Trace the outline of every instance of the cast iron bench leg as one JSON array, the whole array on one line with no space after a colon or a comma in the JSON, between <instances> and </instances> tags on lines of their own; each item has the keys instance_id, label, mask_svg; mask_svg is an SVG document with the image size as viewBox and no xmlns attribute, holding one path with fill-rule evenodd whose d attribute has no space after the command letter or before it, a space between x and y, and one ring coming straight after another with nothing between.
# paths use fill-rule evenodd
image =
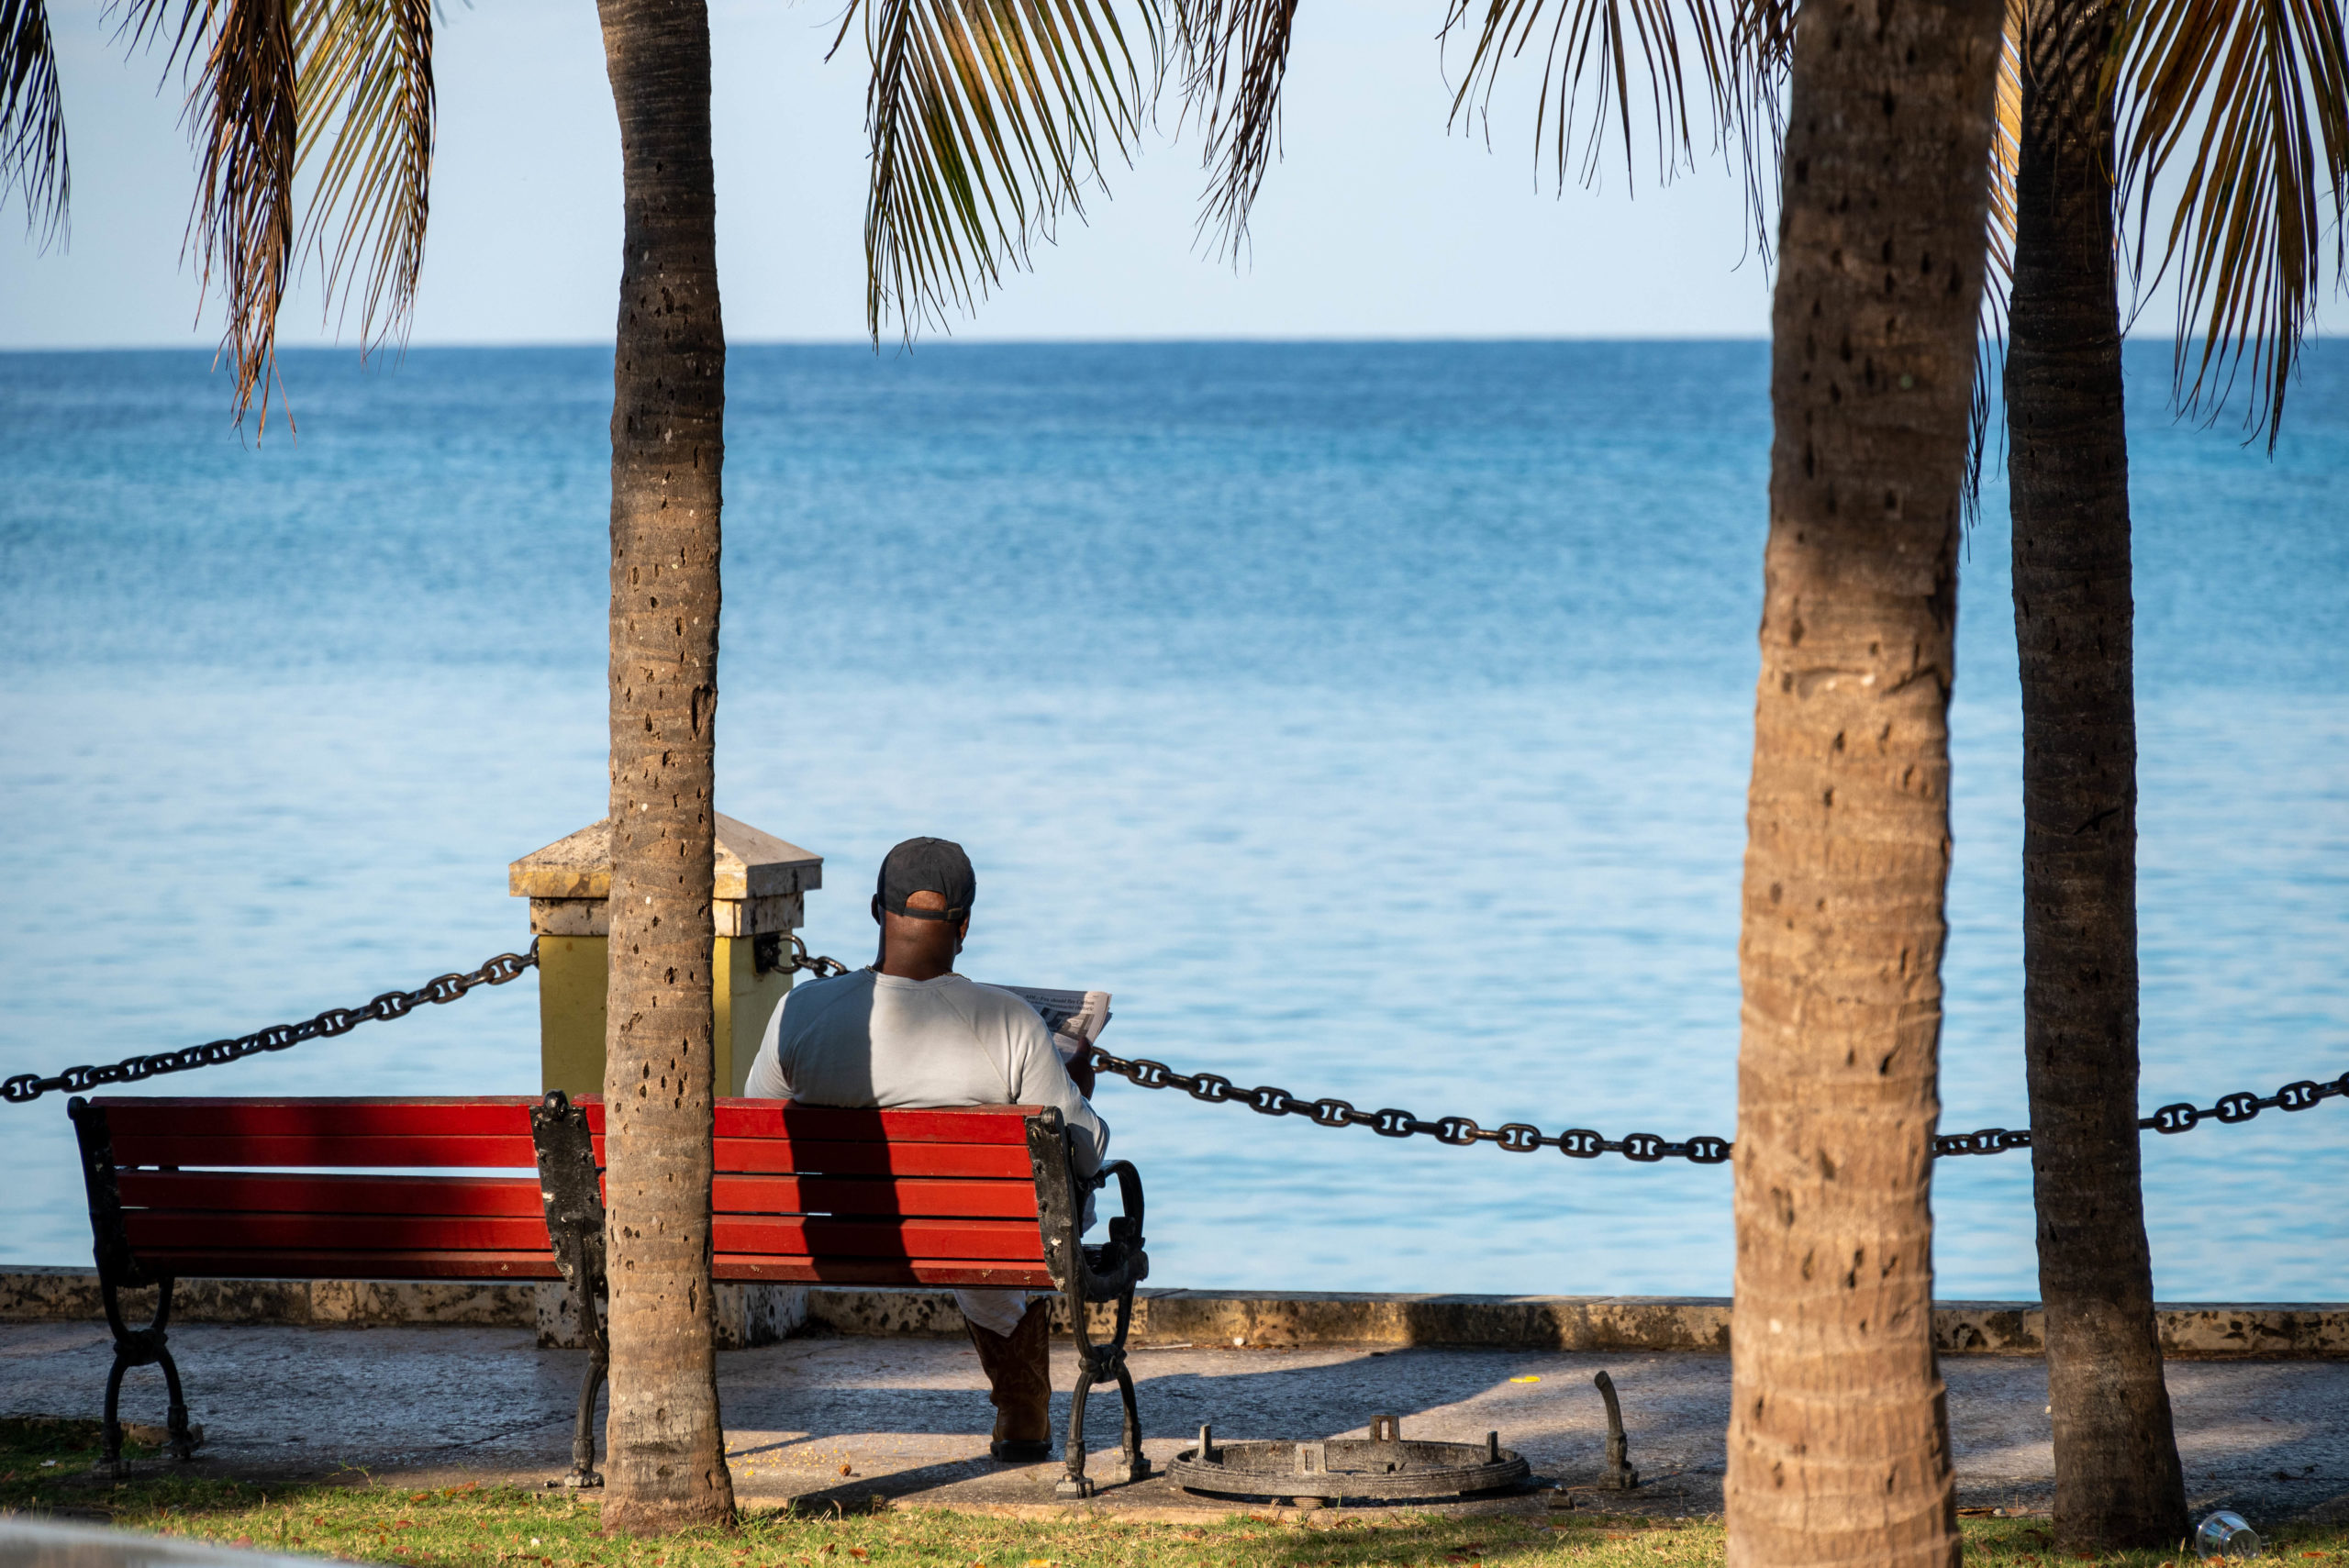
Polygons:
<instances>
[{"instance_id":1,"label":"cast iron bench leg","mask_svg":"<svg viewBox=\"0 0 2349 1568\"><path fill-rule=\"evenodd\" d=\"M1120 1355L1116 1375L1123 1405L1123 1455L1125 1473L1122 1479L1129 1483L1142 1480L1151 1473L1150 1463L1141 1450L1141 1433L1133 1380Z\"/></svg>"},{"instance_id":2,"label":"cast iron bench leg","mask_svg":"<svg viewBox=\"0 0 2349 1568\"><path fill-rule=\"evenodd\" d=\"M159 1363L165 1376L168 1398L167 1430L173 1457L184 1462L194 1459L194 1444L182 1383L166 1339L175 1282L167 1276L161 1280L159 1300L154 1318L146 1329L131 1329L122 1320L115 1282L101 1277L102 1298L114 1340L114 1356L107 1381L104 1409L102 1468L117 1479L128 1474L122 1454L125 1435L119 1418L119 1397L124 1373L134 1367Z\"/></svg>"},{"instance_id":3,"label":"cast iron bench leg","mask_svg":"<svg viewBox=\"0 0 2349 1568\"><path fill-rule=\"evenodd\" d=\"M599 1329L591 1341L589 1365L584 1377L579 1398L573 1440L573 1470L565 1482L571 1486L587 1488L602 1486L604 1479L596 1468L596 1446L594 1420L597 1396L607 1374L608 1355L607 1336Z\"/></svg>"},{"instance_id":4,"label":"cast iron bench leg","mask_svg":"<svg viewBox=\"0 0 2349 1568\"><path fill-rule=\"evenodd\" d=\"M1096 1378L1091 1358L1081 1344L1081 1362L1072 1396L1070 1418L1064 1457L1064 1476L1055 1486L1057 1496L1089 1497L1095 1489L1085 1473L1086 1453L1084 1432L1087 1400Z\"/></svg>"},{"instance_id":5,"label":"cast iron bench leg","mask_svg":"<svg viewBox=\"0 0 2349 1568\"><path fill-rule=\"evenodd\" d=\"M583 1108L572 1106L562 1090L552 1090L529 1112L546 1220L560 1272L576 1302L589 1349L589 1362L581 1385L574 1429L573 1467L564 1485L575 1488L597 1488L605 1483L595 1464L594 1418L597 1396L608 1371L608 1328L596 1300L606 1283L604 1215L589 1125Z\"/></svg>"}]
</instances>

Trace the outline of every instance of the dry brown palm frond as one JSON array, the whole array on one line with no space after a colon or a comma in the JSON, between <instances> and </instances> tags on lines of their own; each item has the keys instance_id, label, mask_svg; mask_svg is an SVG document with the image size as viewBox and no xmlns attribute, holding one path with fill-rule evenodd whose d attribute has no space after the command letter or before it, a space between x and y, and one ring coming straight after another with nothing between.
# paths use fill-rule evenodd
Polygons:
<instances>
[{"instance_id":1,"label":"dry brown palm frond","mask_svg":"<svg viewBox=\"0 0 2349 1568\"><path fill-rule=\"evenodd\" d=\"M263 429L275 378L274 333L276 317L288 285L294 238L293 212L297 139L297 91L289 0L219 0L219 20L190 103L206 108L197 209L190 228L199 251L202 285L208 291L217 273L225 301L224 350L233 357L239 417L259 397Z\"/></svg>"},{"instance_id":2,"label":"dry brown palm frond","mask_svg":"<svg viewBox=\"0 0 2349 1568\"><path fill-rule=\"evenodd\" d=\"M2123 213L2134 207L2136 269L2143 290L2177 266L2178 308L2173 388L2183 410L2217 415L2247 361L2252 384L2245 425L2275 443L2302 337L2313 319L2329 218L2335 275L2349 259L2342 224L2349 206L2349 52L2339 0L2131 0L2110 71L2121 116L2120 181ZM2152 275L2143 269L2157 183L2183 153L2184 172Z\"/></svg>"},{"instance_id":3,"label":"dry brown palm frond","mask_svg":"<svg viewBox=\"0 0 2349 1568\"><path fill-rule=\"evenodd\" d=\"M1158 0L1131 0L1145 36L1139 63L1115 0L856 0L842 24L843 36L862 6L873 74L867 103L872 163L866 226L869 327L877 339L884 317L894 311L908 336L921 320L941 318L949 307L966 308L999 280L1005 265L1024 266L1035 239L1047 237L1063 208L1082 215L1082 186L1100 176L1106 150L1127 158L1163 68L1163 37Z\"/></svg>"},{"instance_id":4,"label":"dry brown palm frond","mask_svg":"<svg viewBox=\"0 0 2349 1568\"><path fill-rule=\"evenodd\" d=\"M28 228L39 234L43 246L65 231L70 198L70 170L55 56L43 0L0 0L0 200L12 192L23 195Z\"/></svg>"},{"instance_id":5,"label":"dry brown palm frond","mask_svg":"<svg viewBox=\"0 0 2349 1568\"><path fill-rule=\"evenodd\" d=\"M1216 234L1218 250L1235 258L1244 244L1249 216L1271 162L1279 156L1281 101L1297 0L1177 0L1178 30L1185 58L1186 111L1198 113L1204 134L1203 165L1211 172L1199 222L1202 232Z\"/></svg>"},{"instance_id":6,"label":"dry brown palm frond","mask_svg":"<svg viewBox=\"0 0 2349 1568\"><path fill-rule=\"evenodd\" d=\"M1731 35L1713 0L1557 0L1553 10L1549 0L1482 0L1485 14L1467 68L1454 99L1453 116L1486 108L1504 61L1520 55L1545 34L1543 74L1534 131L1537 149L1546 140L1558 183L1566 183L1577 136L1582 145L1577 179L1586 185L1595 183L1610 122L1621 137L1627 178L1635 177L1634 55L1649 97L1660 182L1693 159L1695 138L1689 113L1690 98L1700 92L1724 131L1738 117ZM1446 34L1464 26L1476 0L1450 0L1444 25ZM1692 92L1690 66L1700 73ZM1579 112L1587 94L1588 115Z\"/></svg>"},{"instance_id":7,"label":"dry brown palm frond","mask_svg":"<svg viewBox=\"0 0 2349 1568\"><path fill-rule=\"evenodd\" d=\"M264 429L275 381L274 327L289 281L294 242L294 184L297 162L297 68L289 0L137 0L126 14L123 30L136 46L170 39L170 68L195 67L186 114L199 146L199 190L186 243L197 253L202 289L207 295L217 278L225 300L223 350L234 361L236 411L240 420L258 395Z\"/></svg>"},{"instance_id":8,"label":"dry brown palm frond","mask_svg":"<svg viewBox=\"0 0 2349 1568\"><path fill-rule=\"evenodd\" d=\"M1747 199L1750 238L1766 263L1774 249L1774 228L1780 206L1779 180L1783 160L1785 95L1790 72L1797 0L1728 0L1733 13L1729 30L1726 89L1727 129L1738 149Z\"/></svg>"},{"instance_id":9,"label":"dry brown palm frond","mask_svg":"<svg viewBox=\"0 0 2349 1568\"><path fill-rule=\"evenodd\" d=\"M302 248L318 257L329 310L337 297L360 300L362 351L404 329L410 317L423 253L435 129L431 0L310 0L298 10L295 28L302 130L299 157L303 167L322 157L302 230ZM345 293L356 272L364 282Z\"/></svg>"}]
</instances>

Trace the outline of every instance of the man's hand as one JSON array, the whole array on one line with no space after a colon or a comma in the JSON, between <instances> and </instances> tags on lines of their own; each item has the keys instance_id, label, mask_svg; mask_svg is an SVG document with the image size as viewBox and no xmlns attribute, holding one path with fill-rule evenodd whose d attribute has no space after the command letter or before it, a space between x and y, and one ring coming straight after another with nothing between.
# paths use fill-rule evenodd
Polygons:
<instances>
[{"instance_id":1,"label":"man's hand","mask_svg":"<svg viewBox=\"0 0 2349 1568\"><path fill-rule=\"evenodd\" d=\"M1097 1078L1096 1070L1091 1062L1091 1047L1086 1047L1066 1063L1070 1077L1081 1095L1089 1101L1094 1093Z\"/></svg>"}]
</instances>

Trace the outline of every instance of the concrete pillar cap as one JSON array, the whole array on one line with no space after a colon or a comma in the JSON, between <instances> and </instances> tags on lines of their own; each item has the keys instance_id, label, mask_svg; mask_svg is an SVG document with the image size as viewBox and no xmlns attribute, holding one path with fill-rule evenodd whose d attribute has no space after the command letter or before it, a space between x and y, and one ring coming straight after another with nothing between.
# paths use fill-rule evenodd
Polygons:
<instances>
[{"instance_id":1,"label":"concrete pillar cap","mask_svg":"<svg viewBox=\"0 0 2349 1568\"><path fill-rule=\"evenodd\" d=\"M718 904L718 935L745 936L788 929L801 923L801 895L821 886L822 856L720 813L718 817L713 897ZM531 900L532 928L537 934L604 935L611 879L610 821L606 817L509 863L509 894Z\"/></svg>"}]
</instances>

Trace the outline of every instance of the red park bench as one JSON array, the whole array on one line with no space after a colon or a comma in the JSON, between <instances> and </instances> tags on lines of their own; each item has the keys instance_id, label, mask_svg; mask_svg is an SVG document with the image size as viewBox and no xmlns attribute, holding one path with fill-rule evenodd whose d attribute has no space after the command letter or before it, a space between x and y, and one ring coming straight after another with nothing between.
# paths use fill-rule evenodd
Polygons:
<instances>
[{"instance_id":1,"label":"red park bench","mask_svg":"<svg viewBox=\"0 0 2349 1568\"><path fill-rule=\"evenodd\" d=\"M160 1362L167 1381L172 1448L183 1459L192 1452L184 1396L166 1338L175 1280L202 1277L367 1280L567 1281L592 1348L574 1424L574 1484L596 1485L592 1418L608 1353L597 1297L604 1293L603 1108L596 1097L571 1104L560 1091L537 1098L74 1098L69 1107L80 1143L103 1300L116 1351L104 1407L106 1462L120 1471L119 1387L128 1368ZM1059 1291L1066 1296L1080 1357L1060 1492L1088 1496L1084 1436L1085 1400L1096 1383L1115 1379L1123 1400L1123 1451L1112 1479L1147 1475L1126 1348L1135 1286L1146 1276L1141 1178L1124 1161L1079 1176L1057 1110L1026 1106L879 1110L821 1108L754 1099L719 1099L715 1113L713 1277L716 1281L988 1286ZM1086 1196L1115 1177L1124 1210L1099 1246L1079 1240ZM152 1322L135 1329L123 1321L119 1291L160 1287ZM1089 1335L1087 1306L1115 1302L1114 1331L1098 1344Z\"/></svg>"}]
</instances>

